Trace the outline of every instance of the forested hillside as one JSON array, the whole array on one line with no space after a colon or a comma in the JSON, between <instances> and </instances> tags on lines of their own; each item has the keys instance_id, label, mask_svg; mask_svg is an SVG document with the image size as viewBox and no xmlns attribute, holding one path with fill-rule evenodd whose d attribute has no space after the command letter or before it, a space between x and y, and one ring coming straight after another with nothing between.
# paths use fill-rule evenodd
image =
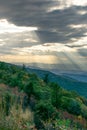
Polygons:
<instances>
[{"instance_id":1,"label":"forested hillside","mask_svg":"<svg viewBox=\"0 0 87 130\"><path fill-rule=\"evenodd\" d=\"M40 78L44 79L45 75L48 75L48 79L49 81L57 83L64 88L68 90L72 90L70 91L74 90L80 94L81 95L87 98L87 82L82 82L69 77L70 76L62 75L57 75L48 71L37 69L35 69L27 67L26 69L29 73L33 73L37 74Z\"/></svg>"},{"instance_id":2,"label":"forested hillside","mask_svg":"<svg viewBox=\"0 0 87 130\"><path fill-rule=\"evenodd\" d=\"M49 82L48 77L46 74L43 80L41 79L35 74L27 72L25 66L23 65L22 67L5 63L4 62L0 62L0 130L87 130L87 99L83 97L78 95L76 92L72 91L68 91L63 88L57 83L53 82Z\"/></svg>"}]
</instances>

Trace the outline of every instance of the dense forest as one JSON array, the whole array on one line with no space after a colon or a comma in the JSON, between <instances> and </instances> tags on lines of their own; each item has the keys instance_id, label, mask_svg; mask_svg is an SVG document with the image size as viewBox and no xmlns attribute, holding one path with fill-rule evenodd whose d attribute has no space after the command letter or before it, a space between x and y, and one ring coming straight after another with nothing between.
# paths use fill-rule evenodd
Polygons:
<instances>
[{"instance_id":1,"label":"dense forest","mask_svg":"<svg viewBox=\"0 0 87 130\"><path fill-rule=\"evenodd\" d=\"M87 130L87 98L80 96L77 92L73 91L69 91L63 88L57 83L49 81L47 73L41 80L36 74L26 71L25 65L21 66L18 66L2 62L0 62L0 130Z\"/></svg>"}]
</instances>

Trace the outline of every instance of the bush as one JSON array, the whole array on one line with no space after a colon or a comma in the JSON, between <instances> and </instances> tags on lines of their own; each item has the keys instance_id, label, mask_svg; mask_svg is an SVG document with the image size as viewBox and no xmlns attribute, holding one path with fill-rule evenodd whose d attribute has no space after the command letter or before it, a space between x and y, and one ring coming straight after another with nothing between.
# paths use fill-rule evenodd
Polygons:
<instances>
[{"instance_id":1,"label":"bush","mask_svg":"<svg viewBox=\"0 0 87 130\"><path fill-rule=\"evenodd\" d=\"M50 118L54 118L54 112L56 115L56 110L55 109L50 102L51 101L40 101L36 106L35 110L37 114L38 116L39 114L40 119L44 120L48 120ZM55 115L55 117L56 117L56 116Z\"/></svg>"},{"instance_id":2,"label":"bush","mask_svg":"<svg viewBox=\"0 0 87 130\"><path fill-rule=\"evenodd\" d=\"M11 95L8 93L7 93L3 96L2 101L2 107L4 111L6 116L8 116L10 112L11 104Z\"/></svg>"},{"instance_id":3,"label":"bush","mask_svg":"<svg viewBox=\"0 0 87 130\"><path fill-rule=\"evenodd\" d=\"M87 119L87 107L84 105L82 105L81 108L81 113L83 117Z\"/></svg>"},{"instance_id":4,"label":"bush","mask_svg":"<svg viewBox=\"0 0 87 130\"><path fill-rule=\"evenodd\" d=\"M80 115L81 113L81 108L79 102L75 101L77 100L71 99L68 105L67 110L71 113L76 115Z\"/></svg>"},{"instance_id":5,"label":"bush","mask_svg":"<svg viewBox=\"0 0 87 130\"><path fill-rule=\"evenodd\" d=\"M61 108L65 109L69 112L76 115L80 115L81 113L81 108L79 102L76 100L75 99L63 96L61 102Z\"/></svg>"}]
</instances>

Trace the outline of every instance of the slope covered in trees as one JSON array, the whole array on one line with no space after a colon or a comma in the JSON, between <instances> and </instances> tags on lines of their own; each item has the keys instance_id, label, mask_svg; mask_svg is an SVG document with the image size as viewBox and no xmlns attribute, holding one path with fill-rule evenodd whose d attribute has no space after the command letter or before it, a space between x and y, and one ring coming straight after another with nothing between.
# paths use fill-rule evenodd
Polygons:
<instances>
[{"instance_id":1,"label":"slope covered in trees","mask_svg":"<svg viewBox=\"0 0 87 130\"><path fill-rule=\"evenodd\" d=\"M77 93L72 91L68 91L64 89L57 84L53 82L48 82L47 78L47 74L46 76L44 80L43 80L39 78L35 74L29 73L25 70L25 66L21 67L9 64L2 62L0 62L0 119L0 129L5 130L29 130L33 129L42 130L55 130L59 129L62 130L66 129L66 130L70 129L75 130L86 130L87 128L87 99L78 95Z\"/></svg>"},{"instance_id":2,"label":"slope covered in trees","mask_svg":"<svg viewBox=\"0 0 87 130\"><path fill-rule=\"evenodd\" d=\"M62 75L57 75L51 72L39 69L35 69L27 67L26 69L29 73L33 73L37 74L40 78L44 79L44 76L47 75L48 75L48 77L49 81L57 83L64 88L71 91L74 90L80 94L81 95L87 98L87 82L82 82L75 79L68 77L70 76Z\"/></svg>"}]
</instances>

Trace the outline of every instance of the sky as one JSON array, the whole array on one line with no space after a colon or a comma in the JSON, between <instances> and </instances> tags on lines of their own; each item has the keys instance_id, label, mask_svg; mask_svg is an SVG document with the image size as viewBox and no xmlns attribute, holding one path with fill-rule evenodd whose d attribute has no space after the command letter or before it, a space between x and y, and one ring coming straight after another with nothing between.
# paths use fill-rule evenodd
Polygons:
<instances>
[{"instance_id":1,"label":"sky","mask_svg":"<svg viewBox=\"0 0 87 130\"><path fill-rule=\"evenodd\" d=\"M5 0L0 0L0 61L2 61L19 64L24 64L42 68L49 69L70 70L74 70L87 71L87 0Z\"/></svg>"}]
</instances>

